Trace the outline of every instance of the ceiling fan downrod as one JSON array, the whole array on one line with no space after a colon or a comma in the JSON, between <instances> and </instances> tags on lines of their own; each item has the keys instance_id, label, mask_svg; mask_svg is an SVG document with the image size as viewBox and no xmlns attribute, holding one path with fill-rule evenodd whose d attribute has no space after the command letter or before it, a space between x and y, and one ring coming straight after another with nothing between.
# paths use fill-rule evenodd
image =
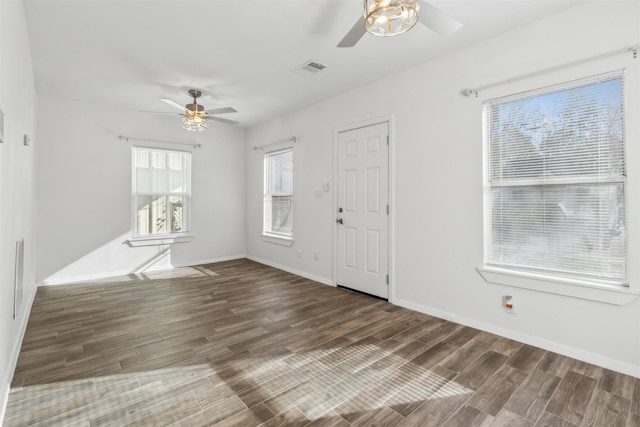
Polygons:
<instances>
[{"instance_id":1,"label":"ceiling fan downrod","mask_svg":"<svg viewBox=\"0 0 640 427\"><path fill-rule=\"evenodd\" d=\"M193 104L189 104L186 106L188 110L194 113L200 112L204 112L204 107L198 104L197 105L197 100L201 95L201 91L195 89L191 89L188 91L189 95L193 97Z\"/></svg>"}]
</instances>

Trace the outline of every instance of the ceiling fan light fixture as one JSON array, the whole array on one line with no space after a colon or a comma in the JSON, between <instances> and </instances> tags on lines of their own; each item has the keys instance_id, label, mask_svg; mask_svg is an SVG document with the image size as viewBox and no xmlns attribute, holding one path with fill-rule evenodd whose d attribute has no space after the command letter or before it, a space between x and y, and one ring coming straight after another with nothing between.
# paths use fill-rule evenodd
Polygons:
<instances>
[{"instance_id":1,"label":"ceiling fan light fixture","mask_svg":"<svg viewBox=\"0 0 640 427\"><path fill-rule=\"evenodd\" d=\"M401 34L413 28L418 20L418 13L419 7L418 0L364 0L364 9L365 27L368 32L377 36L387 37Z\"/></svg>"},{"instance_id":2,"label":"ceiling fan light fixture","mask_svg":"<svg viewBox=\"0 0 640 427\"><path fill-rule=\"evenodd\" d=\"M203 117L204 107L197 103L197 98L201 97L201 91L194 89L190 89L189 94L193 99L193 103L187 104L183 121L183 128L189 131L199 132L207 130L207 121L205 117Z\"/></svg>"},{"instance_id":3,"label":"ceiling fan light fixture","mask_svg":"<svg viewBox=\"0 0 640 427\"><path fill-rule=\"evenodd\" d=\"M185 115L183 119L183 128L190 131L199 132L207 130L207 122L206 118L202 117L196 113L190 113Z\"/></svg>"}]
</instances>

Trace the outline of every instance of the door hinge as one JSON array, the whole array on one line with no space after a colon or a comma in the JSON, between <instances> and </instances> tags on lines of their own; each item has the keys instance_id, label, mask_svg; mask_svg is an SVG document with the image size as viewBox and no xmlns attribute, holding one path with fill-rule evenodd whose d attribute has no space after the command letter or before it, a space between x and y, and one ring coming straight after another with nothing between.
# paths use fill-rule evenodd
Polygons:
<instances>
[{"instance_id":1,"label":"door hinge","mask_svg":"<svg viewBox=\"0 0 640 427\"><path fill-rule=\"evenodd\" d=\"M389 285L389 276L387 273L386 278L386 284Z\"/></svg>"},{"instance_id":2,"label":"door hinge","mask_svg":"<svg viewBox=\"0 0 640 427\"><path fill-rule=\"evenodd\" d=\"M389 205L387 203L386 208L386 214L389 215L390 211Z\"/></svg>"},{"instance_id":3,"label":"door hinge","mask_svg":"<svg viewBox=\"0 0 640 427\"><path fill-rule=\"evenodd\" d=\"M386 137L387 146L388 144L389 146L390 140L390 138L388 134Z\"/></svg>"}]
</instances>

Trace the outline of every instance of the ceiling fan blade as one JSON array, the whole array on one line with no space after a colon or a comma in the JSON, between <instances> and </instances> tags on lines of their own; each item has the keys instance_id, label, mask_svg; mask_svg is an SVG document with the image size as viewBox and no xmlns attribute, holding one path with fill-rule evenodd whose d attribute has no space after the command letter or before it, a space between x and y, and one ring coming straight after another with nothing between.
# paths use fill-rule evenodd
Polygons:
<instances>
[{"instance_id":1,"label":"ceiling fan blade","mask_svg":"<svg viewBox=\"0 0 640 427\"><path fill-rule=\"evenodd\" d=\"M236 125L240 123L237 121L220 118L211 116L205 116L206 120L208 120L215 121L232 125Z\"/></svg>"},{"instance_id":2,"label":"ceiling fan blade","mask_svg":"<svg viewBox=\"0 0 640 427\"><path fill-rule=\"evenodd\" d=\"M186 108L183 106L169 99L165 99L161 98L160 100L178 109L183 112L184 112Z\"/></svg>"},{"instance_id":3,"label":"ceiling fan blade","mask_svg":"<svg viewBox=\"0 0 640 427\"><path fill-rule=\"evenodd\" d=\"M337 46L341 48L348 47L354 47L366 32L365 25L365 19L362 14L358 20Z\"/></svg>"},{"instance_id":4,"label":"ceiling fan blade","mask_svg":"<svg viewBox=\"0 0 640 427\"><path fill-rule=\"evenodd\" d=\"M233 113L237 112L237 110L231 107L222 107L224 108L220 108L208 110L205 112L210 115L221 114L229 113Z\"/></svg>"},{"instance_id":5,"label":"ceiling fan blade","mask_svg":"<svg viewBox=\"0 0 640 427\"><path fill-rule=\"evenodd\" d=\"M418 18L419 22L432 30L442 36L447 36L454 33L461 28L463 24L452 18L440 10L423 0L418 0L420 8L418 14Z\"/></svg>"},{"instance_id":6,"label":"ceiling fan blade","mask_svg":"<svg viewBox=\"0 0 640 427\"><path fill-rule=\"evenodd\" d=\"M146 113L162 115L181 116L185 115L181 113L165 112L147 111L141 111L139 112Z\"/></svg>"}]
</instances>

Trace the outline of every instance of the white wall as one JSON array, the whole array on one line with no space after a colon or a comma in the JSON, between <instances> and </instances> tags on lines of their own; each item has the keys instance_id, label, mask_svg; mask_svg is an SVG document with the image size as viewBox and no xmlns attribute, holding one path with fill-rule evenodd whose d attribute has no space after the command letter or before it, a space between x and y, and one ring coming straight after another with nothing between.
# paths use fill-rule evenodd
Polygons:
<instances>
[{"instance_id":1,"label":"white wall","mask_svg":"<svg viewBox=\"0 0 640 427\"><path fill-rule=\"evenodd\" d=\"M137 112L120 112L99 106L72 102L67 100L39 97L38 132L40 136L38 156L38 209L37 213L38 251L37 282L44 284L56 284L212 261L244 256L244 199L244 129L210 122L208 132L194 133L184 131L176 119ZM125 242L131 235L131 144L155 145L151 142L118 140L117 135L159 140L202 144L192 154L192 231L196 237L190 242L166 246L129 247ZM187 146L155 144L162 148L191 149Z\"/></svg>"},{"instance_id":2,"label":"white wall","mask_svg":"<svg viewBox=\"0 0 640 427\"><path fill-rule=\"evenodd\" d=\"M482 100L559 83L615 69L627 68L628 212L629 281L633 289L640 290L640 266L634 265L640 253L640 148L636 147L640 131L635 119L640 113L640 59L633 60L630 54L594 61L483 91L478 98L460 96L461 89L481 86L634 45L640 44L640 3L594 1L453 54L249 130L247 137L247 253L251 257L328 282L333 282L332 252L334 231L333 190L324 199L313 196L320 182L332 180L334 129L380 116L393 115L395 132L392 139L394 262L392 272L392 300L398 304L481 328L623 372L640 376L640 298L621 306L486 283L475 269L482 265ZM294 245L290 248L261 241L262 155L251 147L298 135L294 161L295 176ZM509 293L517 297L517 315L506 314L501 308L501 297ZM319 261L313 261L313 250L319 250Z\"/></svg>"},{"instance_id":3,"label":"white wall","mask_svg":"<svg viewBox=\"0 0 640 427\"><path fill-rule=\"evenodd\" d=\"M28 317L30 305L36 290L34 275L35 265L35 172L34 165L38 139L35 133L35 90L29 44L22 2L10 2L0 1L0 108L4 114L4 143L0 144L0 421L3 417L10 384ZM24 237L25 245L24 294L19 317L13 320L15 241ZM23 134L29 134L34 144L29 147L23 145Z\"/></svg>"},{"instance_id":4,"label":"white wall","mask_svg":"<svg viewBox=\"0 0 640 427\"><path fill-rule=\"evenodd\" d=\"M326 111L322 107L302 111L298 114L249 130L248 135L246 159L247 177L247 253L250 258L326 283L331 283L332 231L332 191L323 193L323 197L316 197L316 189L322 188L322 183L332 181L331 164L332 160L333 128L325 119ZM268 147L263 150L253 150L258 147L287 139L293 136L297 138L294 148L294 244L290 247L262 241L263 181L263 159ZM318 252L318 260L314 260L314 252Z\"/></svg>"}]
</instances>

